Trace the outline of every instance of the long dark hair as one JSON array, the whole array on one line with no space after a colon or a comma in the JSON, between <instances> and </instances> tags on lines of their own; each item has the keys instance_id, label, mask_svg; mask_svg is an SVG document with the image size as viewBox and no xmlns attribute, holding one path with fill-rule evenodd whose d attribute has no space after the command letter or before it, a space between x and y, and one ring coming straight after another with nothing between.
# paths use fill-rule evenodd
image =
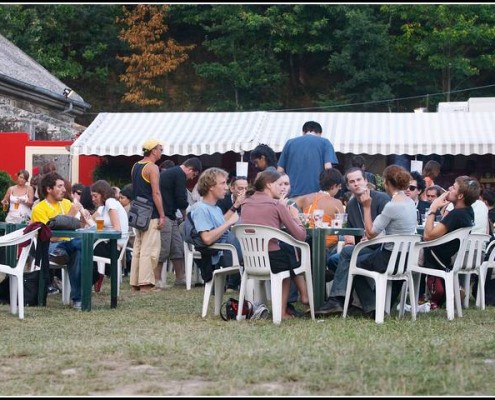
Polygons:
<instances>
[{"instance_id":1,"label":"long dark hair","mask_svg":"<svg viewBox=\"0 0 495 400\"><path fill-rule=\"evenodd\" d=\"M100 194L102 197L102 203L105 204L106 200L109 198L115 197L114 196L112 188L109 183L105 180L99 180L97 181L91 185L91 192L95 192Z\"/></svg>"},{"instance_id":2,"label":"long dark hair","mask_svg":"<svg viewBox=\"0 0 495 400\"><path fill-rule=\"evenodd\" d=\"M276 170L272 169L268 169L259 173L256 178L254 183L254 187L255 191L262 191L266 188L269 183L273 183L277 181L281 176L280 172Z\"/></svg>"}]
</instances>

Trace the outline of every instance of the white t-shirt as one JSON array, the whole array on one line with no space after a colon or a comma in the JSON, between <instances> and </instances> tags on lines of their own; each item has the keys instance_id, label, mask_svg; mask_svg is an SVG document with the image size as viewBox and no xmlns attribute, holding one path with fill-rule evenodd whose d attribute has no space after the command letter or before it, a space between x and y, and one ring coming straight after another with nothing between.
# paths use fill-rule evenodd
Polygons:
<instances>
[{"instance_id":1,"label":"white t-shirt","mask_svg":"<svg viewBox=\"0 0 495 400\"><path fill-rule=\"evenodd\" d=\"M472 229L471 233L476 233L485 234L489 233L488 222L488 208L483 201L478 199L471 206L474 212L474 225Z\"/></svg>"},{"instance_id":2,"label":"white t-shirt","mask_svg":"<svg viewBox=\"0 0 495 400\"><path fill-rule=\"evenodd\" d=\"M129 234L128 215L124 208L119 201L114 198L108 198L106 201L104 206L99 206L97 211L103 217L104 221L104 227L109 228L113 228L108 211L109 210L116 209L118 213L122 235L122 236L117 242L118 246L122 246L124 244L125 238L127 238Z\"/></svg>"}]
</instances>

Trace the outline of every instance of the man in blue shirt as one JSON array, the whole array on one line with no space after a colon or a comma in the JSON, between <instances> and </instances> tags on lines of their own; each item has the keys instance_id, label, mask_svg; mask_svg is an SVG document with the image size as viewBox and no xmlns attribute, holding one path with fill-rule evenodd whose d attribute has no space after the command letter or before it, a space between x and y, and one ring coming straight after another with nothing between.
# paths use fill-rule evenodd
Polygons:
<instances>
[{"instance_id":1,"label":"man in blue shirt","mask_svg":"<svg viewBox=\"0 0 495 400\"><path fill-rule=\"evenodd\" d=\"M291 183L291 196L295 197L319 191L319 176L324 169L332 168L332 164L339 164L332 144L328 139L321 137L322 132L322 128L319 123L312 121L308 121L303 126L303 135L295 138L289 139L284 146L278 164L278 170L289 175Z\"/></svg>"}]
</instances>

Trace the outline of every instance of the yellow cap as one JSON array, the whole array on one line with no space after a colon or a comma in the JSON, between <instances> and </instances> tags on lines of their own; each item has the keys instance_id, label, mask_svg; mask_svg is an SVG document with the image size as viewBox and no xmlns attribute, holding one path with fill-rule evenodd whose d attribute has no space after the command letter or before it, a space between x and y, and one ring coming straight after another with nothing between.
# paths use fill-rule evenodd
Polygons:
<instances>
[{"instance_id":1,"label":"yellow cap","mask_svg":"<svg viewBox=\"0 0 495 400\"><path fill-rule=\"evenodd\" d=\"M155 139L149 139L145 141L142 146L143 151L149 151L156 147L156 146L161 145L161 142L159 140Z\"/></svg>"}]
</instances>

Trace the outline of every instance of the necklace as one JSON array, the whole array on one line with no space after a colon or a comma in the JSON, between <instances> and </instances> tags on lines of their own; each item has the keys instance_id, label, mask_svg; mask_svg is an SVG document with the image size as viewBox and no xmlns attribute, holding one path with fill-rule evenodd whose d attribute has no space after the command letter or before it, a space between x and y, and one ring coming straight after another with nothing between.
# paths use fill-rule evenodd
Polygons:
<instances>
[{"instance_id":1,"label":"necklace","mask_svg":"<svg viewBox=\"0 0 495 400\"><path fill-rule=\"evenodd\" d=\"M58 201L58 205L60 210L60 214L64 215L65 213L63 209L62 205L60 201ZM49 207L55 212L57 212L51 203L46 199L44 200Z\"/></svg>"},{"instance_id":2,"label":"necklace","mask_svg":"<svg viewBox=\"0 0 495 400\"><path fill-rule=\"evenodd\" d=\"M398 191L392 194L392 198L393 200L396 196L396 195L405 193L402 191Z\"/></svg>"},{"instance_id":3,"label":"necklace","mask_svg":"<svg viewBox=\"0 0 495 400\"><path fill-rule=\"evenodd\" d=\"M331 195L326 191L321 190L318 192L325 195L329 195L327 196Z\"/></svg>"}]
</instances>

